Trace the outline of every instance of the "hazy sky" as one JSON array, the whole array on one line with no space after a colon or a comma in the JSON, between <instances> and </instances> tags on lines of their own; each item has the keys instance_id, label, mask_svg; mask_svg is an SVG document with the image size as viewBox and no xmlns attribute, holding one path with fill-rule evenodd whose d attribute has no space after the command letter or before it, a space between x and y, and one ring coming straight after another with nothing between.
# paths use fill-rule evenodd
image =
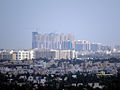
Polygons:
<instances>
[{"instance_id":1,"label":"hazy sky","mask_svg":"<svg viewBox=\"0 0 120 90\"><path fill-rule=\"evenodd\" d=\"M72 33L75 35L76 39L84 40L88 40L91 42L109 43L113 43L120 44L120 0L0 0L0 48L9 49L14 49L12 48L18 49L27 48L31 48L32 38L32 31L36 31L36 27L39 33L43 32L44 33L48 32L67 33Z\"/></svg>"}]
</instances>

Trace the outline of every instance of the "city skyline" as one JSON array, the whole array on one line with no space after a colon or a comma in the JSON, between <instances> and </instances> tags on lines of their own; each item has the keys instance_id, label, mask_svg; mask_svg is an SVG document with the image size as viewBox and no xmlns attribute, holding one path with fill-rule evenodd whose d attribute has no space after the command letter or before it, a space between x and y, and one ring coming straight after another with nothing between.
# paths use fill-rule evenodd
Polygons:
<instances>
[{"instance_id":1,"label":"city skyline","mask_svg":"<svg viewBox=\"0 0 120 90\"><path fill-rule=\"evenodd\" d=\"M42 33L44 32L40 33L36 31L37 32L32 32L31 41L31 46L29 49L28 47L26 48L23 47L19 48L10 48L12 47L8 48L0 48L2 51L2 49L5 50L3 49L10 50L29 50L37 48L40 49L51 49L58 50L56 49L65 50L76 50L76 48L84 48L86 50L90 50L90 46L93 45L98 45L99 47L99 44L102 48L102 46L104 47L108 47L115 48L120 46L119 44L115 44L111 43L113 44L108 44L97 42L91 42L87 40L82 40L78 39L77 41L76 36L71 33L51 33L53 32L49 33L48 32L44 33ZM81 47L82 46L78 45L81 44L86 45Z\"/></svg>"},{"instance_id":2,"label":"city skyline","mask_svg":"<svg viewBox=\"0 0 120 90\"><path fill-rule=\"evenodd\" d=\"M120 25L120 17L119 19L120 13L119 14L120 5L120 1L118 0L112 1L114 0L105 0L107 1L102 0L98 1L94 0L90 1L89 0L85 1L78 1L80 0L74 1L70 0L62 1L64 0L58 1L53 0L49 1L43 1L35 0L37 1L22 0L18 1L14 0L8 1L10 0L4 1L1 0L0 3L0 48L7 49L17 49L32 48L32 37L31 33L34 31L37 31L41 33L51 33L49 32L56 33L54 32L61 33L71 33L75 36L75 40L87 40L91 42L107 44L115 44L120 45L120 37L119 39L120 28L119 23Z\"/></svg>"}]
</instances>

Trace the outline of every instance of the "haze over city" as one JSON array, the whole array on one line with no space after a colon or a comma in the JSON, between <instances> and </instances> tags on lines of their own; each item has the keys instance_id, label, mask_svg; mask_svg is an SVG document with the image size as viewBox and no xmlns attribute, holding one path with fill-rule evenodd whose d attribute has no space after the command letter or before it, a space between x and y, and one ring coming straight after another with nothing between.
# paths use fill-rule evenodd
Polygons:
<instances>
[{"instance_id":1,"label":"haze over city","mask_svg":"<svg viewBox=\"0 0 120 90\"><path fill-rule=\"evenodd\" d=\"M41 33L71 33L75 35L75 39L78 40L78 39L83 40L87 40L91 42L98 42L106 44L120 44L120 40L119 36L120 30L120 11L119 13L120 7L120 1L118 0L74 0L76 1L70 0L30 0L0 0L0 48L7 49L15 49L30 48L32 47L31 42L32 44L32 32L37 31Z\"/></svg>"},{"instance_id":2,"label":"haze over city","mask_svg":"<svg viewBox=\"0 0 120 90\"><path fill-rule=\"evenodd\" d=\"M120 34L120 0L0 0L0 90L119 90L120 88Z\"/></svg>"}]
</instances>

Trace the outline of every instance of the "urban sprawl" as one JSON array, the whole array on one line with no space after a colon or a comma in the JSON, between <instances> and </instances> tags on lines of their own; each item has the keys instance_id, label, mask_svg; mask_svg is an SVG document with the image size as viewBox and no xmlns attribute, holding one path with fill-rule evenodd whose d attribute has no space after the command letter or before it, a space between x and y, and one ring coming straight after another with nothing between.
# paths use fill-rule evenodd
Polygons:
<instances>
[{"instance_id":1,"label":"urban sprawl","mask_svg":"<svg viewBox=\"0 0 120 90\"><path fill-rule=\"evenodd\" d=\"M15 88L17 90L27 87L28 88L37 89L52 90L56 89L67 90L73 90L75 89L71 89L75 87L81 90L94 90L92 89L98 90L107 90L111 84L110 80L115 79L119 77L120 69L120 47L119 45L113 46L108 45L104 45L100 43L90 43L89 41L83 40L74 40L74 35L70 34L61 34L47 33L43 33L33 32L32 35L32 49L12 50L7 50L1 49L0 52L0 76L5 78L4 80L0 78L0 81L4 83L0 85L1 88L3 84L10 88L9 86L10 85L15 85L17 86L10 89L14 90L12 89ZM106 81L109 80L109 83L105 84L104 82L108 82ZM120 83L119 78L118 80Z\"/></svg>"}]
</instances>

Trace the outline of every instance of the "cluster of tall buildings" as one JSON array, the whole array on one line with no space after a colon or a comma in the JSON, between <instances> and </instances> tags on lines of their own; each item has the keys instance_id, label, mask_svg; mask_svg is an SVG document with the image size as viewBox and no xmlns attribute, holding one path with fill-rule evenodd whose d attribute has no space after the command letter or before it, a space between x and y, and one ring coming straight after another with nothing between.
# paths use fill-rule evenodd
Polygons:
<instances>
[{"instance_id":1,"label":"cluster of tall buildings","mask_svg":"<svg viewBox=\"0 0 120 90\"><path fill-rule=\"evenodd\" d=\"M70 34L62 34L48 33L44 33L32 32L32 49L30 50L0 50L0 60L11 60L9 59L16 60L22 60L29 59L27 60L34 59L42 58L53 59L70 59L79 58L77 57L87 53L91 55L94 52L100 52L102 53L107 52L111 53L112 49L113 51L114 52L119 51L120 53L120 46L115 46L117 47L112 48L109 46L105 46L99 43L91 43L86 40L76 40L74 39L74 35Z\"/></svg>"},{"instance_id":2,"label":"cluster of tall buildings","mask_svg":"<svg viewBox=\"0 0 120 90\"><path fill-rule=\"evenodd\" d=\"M91 43L85 40L76 40L74 39L74 35L70 34L63 34L47 33L40 33L40 34L37 32L33 32L32 35L32 49L38 48L39 49L48 49L63 50L69 50L84 51L93 51L104 50L102 51L106 50L110 50L112 48L109 46L103 46L102 44L98 43Z\"/></svg>"},{"instance_id":3,"label":"cluster of tall buildings","mask_svg":"<svg viewBox=\"0 0 120 90\"><path fill-rule=\"evenodd\" d=\"M58 35L60 34L50 33L43 33L45 34L42 33L38 34L38 32L33 32L32 35L32 49L36 48L43 49L56 49L54 50L61 49L66 49L64 50L68 49L72 50L74 47L74 42L73 44L74 39L74 35L70 34L62 34Z\"/></svg>"}]
</instances>

